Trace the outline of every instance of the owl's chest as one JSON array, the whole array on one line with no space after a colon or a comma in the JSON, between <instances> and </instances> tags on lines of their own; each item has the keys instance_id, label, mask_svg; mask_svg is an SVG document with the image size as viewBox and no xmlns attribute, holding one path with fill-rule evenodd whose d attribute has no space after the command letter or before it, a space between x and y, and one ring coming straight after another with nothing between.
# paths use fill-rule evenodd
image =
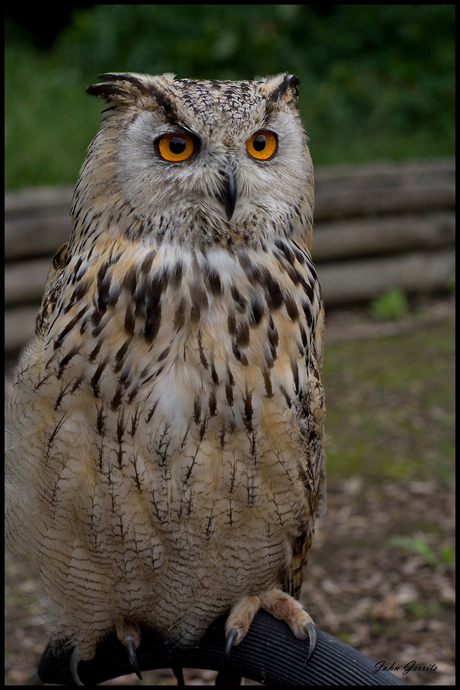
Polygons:
<instances>
[{"instance_id":1,"label":"owl's chest","mask_svg":"<svg viewBox=\"0 0 460 690\"><path fill-rule=\"evenodd\" d=\"M234 258L218 252L213 258L179 253L163 257L150 251L137 265L128 254L97 269L94 295L88 294L83 302L75 302L75 295L83 292L70 281L67 304L53 324L46 339L42 392L48 396L48 383L54 376L56 393L51 403L62 422L51 438L56 449L64 438L85 438L85 449L66 448L66 454L87 458L90 476L109 512L118 514L113 505L126 502L148 513L161 529L173 531L175 525L189 524L191 530L212 536L246 522L254 525L263 514L274 524L294 525L303 520L308 509L301 464L308 453L308 440L311 435L308 398L317 383L310 365L312 354L311 327L319 302L313 275L298 259L291 257L291 272L272 256Z\"/></svg>"},{"instance_id":2,"label":"owl's chest","mask_svg":"<svg viewBox=\"0 0 460 690\"><path fill-rule=\"evenodd\" d=\"M225 389L220 391L203 384L199 387L182 387L165 377L152 395L113 410L101 400L100 405L87 406L84 424L91 429L90 452L94 469L93 480L109 505L112 499L121 504L115 514L126 514L132 510L147 511L158 529L169 535L178 530L202 535L207 543L238 530L265 531L267 523L297 531L296 523L305 517L306 499L299 468L299 458L304 451L299 420L288 407L283 395L278 392L270 399L254 390L250 393L235 384L232 405L226 398ZM141 518L133 516L133 525ZM180 376L175 371L173 380Z\"/></svg>"},{"instance_id":3,"label":"owl's chest","mask_svg":"<svg viewBox=\"0 0 460 690\"><path fill-rule=\"evenodd\" d=\"M168 246L155 250L132 248L105 262L103 254L96 263L75 258L75 266L69 265L69 277L46 338L44 360L46 377L54 369L59 380L77 381L75 389L82 383L89 383L94 399L105 399L112 410L136 404L147 406L153 404L172 416L185 415L199 417L207 410L208 417L227 415L237 399L245 397L249 415L253 393L270 398L280 389L290 404L308 383L307 377L312 344L312 331L321 306L316 276L307 256L279 242L272 250L236 252L215 249L206 253Z\"/></svg>"}]
</instances>

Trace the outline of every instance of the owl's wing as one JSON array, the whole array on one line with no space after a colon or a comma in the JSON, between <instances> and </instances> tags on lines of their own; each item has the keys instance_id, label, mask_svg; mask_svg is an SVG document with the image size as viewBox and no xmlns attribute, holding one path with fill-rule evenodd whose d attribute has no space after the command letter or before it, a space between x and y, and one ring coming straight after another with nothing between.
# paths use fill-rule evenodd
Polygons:
<instances>
[{"instance_id":1,"label":"owl's wing","mask_svg":"<svg viewBox=\"0 0 460 690\"><path fill-rule=\"evenodd\" d=\"M62 288L62 278L68 252L67 241L58 250L53 258L52 264L49 270L45 286L44 293L39 311L36 318L35 331L36 336L41 336L46 332L49 322Z\"/></svg>"},{"instance_id":2,"label":"owl's wing","mask_svg":"<svg viewBox=\"0 0 460 690\"><path fill-rule=\"evenodd\" d=\"M325 413L325 400L321 380L321 376L325 331L324 309L322 305L315 328L312 334L312 347L310 357L310 389L309 394L305 396L305 403L300 410L301 424L305 429L306 445L305 451L306 455L305 470L302 475L312 514L311 529L299 537L291 544L292 552L291 562L285 573L283 589L298 600L303 578L303 572L313 540L315 518L324 514L326 509L326 461L323 444Z\"/></svg>"}]
</instances>

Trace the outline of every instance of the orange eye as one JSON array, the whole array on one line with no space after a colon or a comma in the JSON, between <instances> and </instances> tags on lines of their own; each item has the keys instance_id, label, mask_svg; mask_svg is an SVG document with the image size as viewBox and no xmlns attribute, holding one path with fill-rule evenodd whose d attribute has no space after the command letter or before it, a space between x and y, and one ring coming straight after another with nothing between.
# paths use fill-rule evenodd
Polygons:
<instances>
[{"instance_id":1,"label":"orange eye","mask_svg":"<svg viewBox=\"0 0 460 690\"><path fill-rule=\"evenodd\" d=\"M246 143L246 148L249 154L254 158L258 160L268 160L273 156L277 148L277 138L275 134L268 130L262 130L255 133Z\"/></svg>"},{"instance_id":2,"label":"orange eye","mask_svg":"<svg viewBox=\"0 0 460 690\"><path fill-rule=\"evenodd\" d=\"M171 162L179 162L188 159L193 153L195 149L195 141L191 135L172 133L161 136L157 141L157 146L160 156L164 159Z\"/></svg>"}]
</instances>

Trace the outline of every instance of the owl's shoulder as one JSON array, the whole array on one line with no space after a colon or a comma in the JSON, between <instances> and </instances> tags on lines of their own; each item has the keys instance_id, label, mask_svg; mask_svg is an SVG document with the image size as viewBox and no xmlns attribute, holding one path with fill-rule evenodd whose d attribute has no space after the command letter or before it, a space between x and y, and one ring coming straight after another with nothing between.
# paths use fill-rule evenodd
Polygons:
<instances>
[{"instance_id":1,"label":"owl's shoulder","mask_svg":"<svg viewBox=\"0 0 460 690\"><path fill-rule=\"evenodd\" d=\"M36 336L43 336L48 326L51 317L62 289L62 280L68 254L68 244L66 241L57 251L54 257L48 273L43 296L40 308L36 318L35 331Z\"/></svg>"}]
</instances>

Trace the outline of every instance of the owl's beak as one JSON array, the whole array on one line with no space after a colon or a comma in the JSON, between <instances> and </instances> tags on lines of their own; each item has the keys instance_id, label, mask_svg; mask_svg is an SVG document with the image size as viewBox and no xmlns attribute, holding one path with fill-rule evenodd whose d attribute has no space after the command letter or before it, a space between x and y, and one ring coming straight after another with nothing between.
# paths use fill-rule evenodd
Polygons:
<instances>
[{"instance_id":1,"label":"owl's beak","mask_svg":"<svg viewBox=\"0 0 460 690\"><path fill-rule=\"evenodd\" d=\"M219 193L216 195L218 200L222 203L225 209L228 221L231 219L235 208L237 195L237 190L234 170L231 161L228 160L226 166L220 171L222 175L222 184Z\"/></svg>"}]
</instances>

